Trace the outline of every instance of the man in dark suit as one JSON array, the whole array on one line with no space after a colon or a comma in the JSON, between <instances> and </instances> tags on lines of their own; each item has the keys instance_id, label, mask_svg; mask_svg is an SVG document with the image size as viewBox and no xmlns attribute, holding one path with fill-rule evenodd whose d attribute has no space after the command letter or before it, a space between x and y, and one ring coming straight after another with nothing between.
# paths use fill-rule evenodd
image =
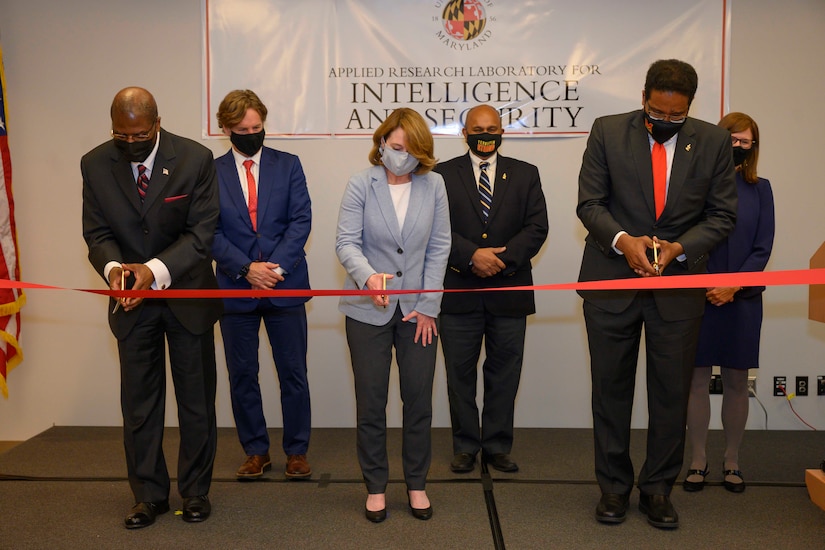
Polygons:
<instances>
[{"instance_id":1,"label":"man in dark suit","mask_svg":"<svg viewBox=\"0 0 825 550\"><path fill-rule=\"evenodd\" d=\"M435 170L444 177L449 200L452 231L452 246L444 285L445 289L493 288L532 285L531 260L539 251L548 233L546 205L537 168L531 164L496 154L503 133L499 113L490 105L479 105L468 111L463 134L469 146L469 153L439 164ZM439 327L446 367L453 437L452 472L469 472L473 470L479 449L486 462L500 471L515 472L519 468L509 455L513 441L514 405L521 373L527 316L536 312L533 291L448 292L443 295ZM479 426L479 412L476 402L477 368L483 339L485 344L483 409Z\"/></svg>"},{"instance_id":2,"label":"man in dark suit","mask_svg":"<svg viewBox=\"0 0 825 550\"><path fill-rule=\"evenodd\" d=\"M590 134L579 177L578 215L588 232L579 281L705 273L709 250L731 230L735 222L736 191L729 133L718 127L686 116L699 82L695 71L689 64L676 60L660 60L649 66L642 98L642 110L596 119ZM705 293L704 289L673 289L652 291L581 291L591 359L592 391L596 475L602 494L595 517L606 524L624 521L635 474L629 455L631 415L641 331L644 326L647 361L648 425L647 454L637 482L641 493L639 507L654 527L677 528L679 517L668 498L683 461L687 402Z\"/></svg>"},{"instance_id":3,"label":"man in dark suit","mask_svg":"<svg viewBox=\"0 0 825 550\"><path fill-rule=\"evenodd\" d=\"M162 130L154 98L146 89L130 87L118 92L111 106L112 139L89 152L80 160L83 179L83 234L89 250L88 259L113 290L123 290L131 283L131 290L166 289L213 289L217 287L210 254L218 212L217 182L211 152L201 145ZM110 301L109 325L118 342L121 371L121 395L128 476L136 503L125 520L126 528L144 528L169 509L170 480L162 448L165 410L165 339L168 343L172 378L175 388L181 439L178 466L178 488L183 500L183 521L198 522L207 519L211 511L208 494L216 448L215 394L216 374L213 327L222 310L219 299L159 299L125 298Z\"/></svg>"},{"instance_id":4,"label":"man in dark suit","mask_svg":"<svg viewBox=\"0 0 825 550\"><path fill-rule=\"evenodd\" d=\"M267 108L251 90L236 90L229 93L220 104L217 115L218 123L233 144L231 150L216 160L220 192L220 214L213 251L216 262L219 287L226 289L310 289L304 249L311 227L311 202L299 157L263 146ZM283 424L283 449L286 456L285 475L290 478L305 478L312 474L306 458L311 428L310 399L307 376L307 321L305 307L308 297L236 298L224 300L225 312L220 321L229 375L233 411L239 438L247 457L237 473L238 479L255 479L270 467L269 440L258 379L259 367L258 356L260 323L262 319L269 338L280 383Z\"/></svg>"}]
</instances>

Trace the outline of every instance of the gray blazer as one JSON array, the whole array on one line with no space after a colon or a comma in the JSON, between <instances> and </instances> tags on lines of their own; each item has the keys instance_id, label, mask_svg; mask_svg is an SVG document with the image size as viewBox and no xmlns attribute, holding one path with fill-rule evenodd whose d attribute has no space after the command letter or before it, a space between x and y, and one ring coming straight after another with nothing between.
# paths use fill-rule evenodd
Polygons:
<instances>
[{"instance_id":1,"label":"gray blazer","mask_svg":"<svg viewBox=\"0 0 825 550\"><path fill-rule=\"evenodd\" d=\"M442 176L433 171L421 176L413 174L408 210L403 228L399 227L383 166L373 166L350 177L341 203L336 236L336 253L348 275L343 289L364 289L368 278L375 273L391 273L395 277L387 281L387 289L443 289L443 282L451 246L451 232L447 196ZM404 316L413 311L436 318L440 311L441 293L390 295L387 308L375 306L370 296L342 296L339 303L339 311L356 320L377 326L383 325L390 321L398 303Z\"/></svg>"}]
</instances>

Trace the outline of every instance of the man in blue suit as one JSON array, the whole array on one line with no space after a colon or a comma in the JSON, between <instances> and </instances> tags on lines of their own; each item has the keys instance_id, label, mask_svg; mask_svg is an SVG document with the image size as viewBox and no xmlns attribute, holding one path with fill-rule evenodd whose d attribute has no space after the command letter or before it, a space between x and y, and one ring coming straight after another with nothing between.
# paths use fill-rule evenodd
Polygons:
<instances>
[{"instance_id":1,"label":"man in blue suit","mask_svg":"<svg viewBox=\"0 0 825 550\"><path fill-rule=\"evenodd\" d=\"M237 90L229 93L220 104L217 115L219 125L232 142L232 150L216 160L220 194L220 215L215 234L213 253L217 266L217 280L221 289L310 289L304 246L311 230L311 205L304 174L299 157L263 146L267 109L253 91ZM306 458L311 428L311 414L306 362L307 342L306 297L273 298L233 298L224 300L225 310L220 323L229 375L232 406L239 438L247 458L236 474L239 479L255 479L270 467L269 440L258 378L259 328L262 319L268 335L280 383L283 424L283 449L287 457L284 474L289 478L305 478L312 474Z\"/></svg>"}]
</instances>

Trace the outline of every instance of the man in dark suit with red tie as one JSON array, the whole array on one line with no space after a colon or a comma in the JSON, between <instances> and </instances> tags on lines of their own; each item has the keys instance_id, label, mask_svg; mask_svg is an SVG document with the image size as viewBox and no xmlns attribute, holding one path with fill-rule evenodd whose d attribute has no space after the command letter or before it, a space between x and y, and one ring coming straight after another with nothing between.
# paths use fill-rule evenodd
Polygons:
<instances>
[{"instance_id":1,"label":"man in dark suit with red tie","mask_svg":"<svg viewBox=\"0 0 825 550\"><path fill-rule=\"evenodd\" d=\"M578 215L588 232L580 272L580 281L705 273L709 250L730 232L735 224L737 196L729 133L719 127L687 116L699 82L695 71L689 64L676 60L660 60L649 66L642 98L642 110L596 119L590 134L579 175ZM648 434L646 459L639 474L640 508L652 525L662 528L678 527L678 517L669 497L683 460L687 402L693 373L698 332L705 301L705 289L672 289L648 291L625 290L581 292L590 350L596 475L602 494L595 516L602 523L620 523L625 519L635 474L629 453L631 416L641 332L644 328L647 359Z\"/></svg>"},{"instance_id":2,"label":"man in dark suit with red tie","mask_svg":"<svg viewBox=\"0 0 825 550\"><path fill-rule=\"evenodd\" d=\"M290 290L310 288L304 248L311 230L311 203L301 162L297 156L263 146L267 109L255 93L249 90L235 90L226 95L218 108L217 121L233 145L230 151L216 160L220 192L220 215L213 248L219 286L224 289ZM220 321L229 375L233 411L239 439L247 457L237 472L238 480L259 478L271 464L269 439L258 378L259 331L262 320L268 335L279 380L283 423L282 447L286 457L284 472L288 478L308 478L312 473L306 457L310 438L311 422L310 398L307 375L307 322L305 304L309 297L266 297L224 299L225 312Z\"/></svg>"},{"instance_id":3,"label":"man in dark suit with red tie","mask_svg":"<svg viewBox=\"0 0 825 550\"><path fill-rule=\"evenodd\" d=\"M202 145L162 130L155 100L146 89L131 87L118 92L111 106L112 138L83 156L80 164L83 178L83 234L89 250L89 260L112 290L216 289L210 252L218 215L218 188L211 152ZM162 448L165 410L165 343L168 349L177 405L181 439L177 475L178 490L183 498L182 519L188 522L201 522L210 516L209 492L217 438L215 411L216 375L213 326L223 308L217 299L124 298L110 301L109 325L118 342L121 372L121 398L124 426L124 442L129 480L136 503L124 521L127 529L145 527L169 509L170 480Z\"/></svg>"},{"instance_id":4,"label":"man in dark suit with red tie","mask_svg":"<svg viewBox=\"0 0 825 550\"><path fill-rule=\"evenodd\" d=\"M547 236L548 224L545 200L538 171L535 165L497 154L503 132L498 111L490 105L480 105L468 110L463 134L469 147L468 153L437 165L435 170L443 176L449 200L452 235L452 243L444 289L468 289L510 287L532 285L531 259L538 253ZM442 300L439 330L445 359L453 436L452 472L472 472L478 451L489 465L500 471L515 472L519 467L510 457L513 440L514 404L519 384L523 358L527 315L535 313L534 291L446 292ZM486 358L482 367L484 382L483 410L480 418L476 402L477 372L482 342L485 346Z\"/></svg>"}]
</instances>

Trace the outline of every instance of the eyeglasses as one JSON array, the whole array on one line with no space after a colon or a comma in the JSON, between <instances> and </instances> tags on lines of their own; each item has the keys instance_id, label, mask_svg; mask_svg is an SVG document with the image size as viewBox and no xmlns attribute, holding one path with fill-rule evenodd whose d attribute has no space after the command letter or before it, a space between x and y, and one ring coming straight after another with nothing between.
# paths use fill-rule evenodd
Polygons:
<instances>
[{"instance_id":1,"label":"eyeglasses","mask_svg":"<svg viewBox=\"0 0 825 550\"><path fill-rule=\"evenodd\" d=\"M111 135L114 139L122 141L134 141L138 142L142 141L146 141L154 137L153 132L155 128L155 122L149 130L135 134L129 134L117 133L112 130Z\"/></svg>"},{"instance_id":2,"label":"eyeglasses","mask_svg":"<svg viewBox=\"0 0 825 550\"><path fill-rule=\"evenodd\" d=\"M686 120L686 113L666 114L652 108L647 103L647 113L649 117L653 120L660 121L668 121L672 123L681 124Z\"/></svg>"},{"instance_id":3,"label":"eyeglasses","mask_svg":"<svg viewBox=\"0 0 825 550\"><path fill-rule=\"evenodd\" d=\"M751 147L752 145L756 143L756 140L745 139L731 136L731 141L733 146L740 145L741 147L746 149Z\"/></svg>"}]
</instances>

